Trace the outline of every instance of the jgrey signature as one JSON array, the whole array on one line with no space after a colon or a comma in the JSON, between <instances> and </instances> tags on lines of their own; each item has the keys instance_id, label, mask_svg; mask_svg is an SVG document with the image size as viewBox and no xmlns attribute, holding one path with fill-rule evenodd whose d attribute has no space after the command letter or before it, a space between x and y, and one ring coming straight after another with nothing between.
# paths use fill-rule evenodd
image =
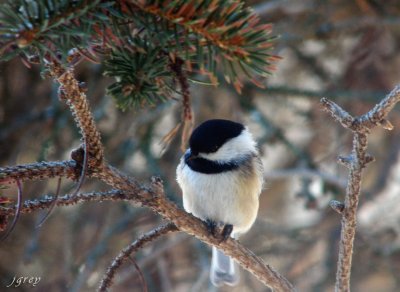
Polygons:
<instances>
[{"instance_id":1,"label":"jgrey signature","mask_svg":"<svg viewBox=\"0 0 400 292\"><path fill-rule=\"evenodd\" d=\"M41 278L42 277L20 277L14 276L14 277L11 283L5 287L12 287L10 286L17 287L18 287L24 284L30 285L34 287L40 282Z\"/></svg>"}]
</instances>

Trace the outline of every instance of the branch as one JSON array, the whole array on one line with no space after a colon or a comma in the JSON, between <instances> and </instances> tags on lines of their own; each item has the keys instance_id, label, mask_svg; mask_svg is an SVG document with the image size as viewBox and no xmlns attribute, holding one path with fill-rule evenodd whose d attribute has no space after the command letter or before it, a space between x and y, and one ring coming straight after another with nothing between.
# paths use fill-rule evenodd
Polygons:
<instances>
[{"instance_id":1,"label":"branch","mask_svg":"<svg viewBox=\"0 0 400 292\"><path fill-rule=\"evenodd\" d=\"M92 167L97 167L102 164L104 155L103 145L102 145L99 131L97 130L93 116L92 116L86 96L85 91L80 84L74 77L72 67L66 69L57 62L55 61L48 65L50 71L50 75L60 83L59 95L60 99L65 101L69 107L81 132L84 143L89 147L88 151L89 157L89 165Z\"/></svg>"},{"instance_id":2,"label":"branch","mask_svg":"<svg viewBox=\"0 0 400 292\"><path fill-rule=\"evenodd\" d=\"M153 177L151 186L142 186L131 178L126 176L111 166L107 165L102 171L94 173L93 177L98 177L104 182L117 188L119 190L113 190L105 193L97 192L75 195L77 196L66 195L62 196L57 199L57 206L72 205L82 202L93 201L116 200L124 200L146 206L158 213L175 224L179 230L187 233L210 245L216 246L226 254L238 262L243 268L247 270L260 280L264 284L279 291L294 291L293 286L282 276L276 272L273 268L266 264L249 250L241 245L238 241L231 239L221 243L221 238L217 238L209 234L208 230L203 222L199 219L179 208L172 202L168 200L165 196L161 180ZM50 196L40 200L26 201L21 209L21 213L30 213L36 210L50 208L54 198ZM14 208L1 208L0 214L8 216L16 213Z\"/></svg>"},{"instance_id":3,"label":"branch","mask_svg":"<svg viewBox=\"0 0 400 292\"><path fill-rule=\"evenodd\" d=\"M10 183L17 180L23 181L30 180L40 180L57 177L66 177L70 179L75 180L79 177L79 172L77 172L77 166L76 161L72 160L67 161L45 162L39 162L7 167L0 168L0 183Z\"/></svg>"},{"instance_id":4,"label":"branch","mask_svg":"<svg viewBox=\"0 0 400 292\"><path fill-rule=\"evenodd\" d=\"M93 192L74 195L68 194L58 197L56 202L56 206L71 206L80 203L86 202L119 201L131 201L131 195L123 193L117 190L112 190L107 192ZM34 212L38 210L50 209L56 198L55 196L45 196L44 198L31 200L26 200L22 206L20 212L22 214L26 214ZM7 207L9 208L2 207L0 210L0 216L10 216L15 215L17 207Z\"/></svg>"},{"instance_id":5,"label":"branch","mask_svg":"<svg viewBox=\"0 0 400 292\"><path fill-rule=\"evenodd\" d=\"M181 141L181 151L184 152L187 146L187 143L189 139L190 135L193 130L194 122L194 114L191 106L189 85L187 76L182 67L183 66L183 62L180 58L176 58L174 62L171 62L170 67L174 71L177 80L181 88L182 102L182 119L183 127Z\"/></svg>"},{"instance_id":6,"label":"branch","mask_svg":"<svg viewBox=\"0 0 400 292\"><path fill-rule=\"evenodd\" d=\"M63 57L67 57L67 52L72 48L76 47L85 48L90 46L99 37L93 32L95 25L100 21L105 23L106 11L101 8L101 0L85 1L66 1L62 2L36 1L32 2L16 1L2 1L0 8L2 19L2 33L0 39L0 60L8 60L18 55L26 57L31 56L32 51L36 51L39 56L50 56L57 57L60 52ZM65 38L65 34L71 34L73 31L74 37ZM43 58L40 58L40 62L44 62Z\"/></svg>"},{"instance_id":7,"label":"branch","mask_svg":"<svg viewBox=\"0 0 400 292\"><path fill-rule=\"evenodd\" d=\"M89 155L88 171L85 175L99 179L118 190L103 194L95 193L80 195L75 194L58 198L56 203L57 205L77 203L81 201L99 200L115 198L119 200L126 199L133 203L137 203L148 207L168 220L180 230L189 234L210 245L217 247L258 278L261 282L277 291L293 291L294 289L291 283L237 241L231 238L225 241L210 234L203 221L179 208L165 197L162 181L154 177L149 185L140 184L134 179L122 173L117 169L105 163L102 144L86 99L86 95L73 75L72 69L65 69L53 61L49 66L51 75L61 84L60 91L60 98L67 101L84 138L85 147L81 147L71 153L73 160L60 162L45 162L0 169L0 182L18 179L40 179L57 176L65 176L76 180L80 173L85 156ZM24 204L21 213L43 208L50 208L52 200L40 201L38 206L34 205ZM12 209L0 209L0 214L12 214Z\"/></svg>"},{"instance_id":8,"label":"branch","mask_svg":"<svg viewBox=\"0 0 400 292\"><path fill-rule=\"evenodd\" d=\"M343 127L353 131L353 147L351 155L347 157L340 157L339 161L349 169L348 181L344 205L336 201L331 203L331 207L342 215L341 224L341 237L339 245L339 253L338 264L335 287L336 291L350 291L350 281L353 247L356 228L356 214L360 195L362 176L362 172L366 165L374 159L367 153L368 135L371 129L378 125L380 125L386 129L391 130L393 127L385 118L395 105L400 99L400 84L378 104L369 112L359 117L353 117L339 106L333 102L322 97L321 102L325 110L331 114L334 119L341 123Z\"/></svg>"},{"instance_id":9,"label":"branch","mask_svg":"<svg viewBox=\"0 0 400 292\"><path fill-rule=\"evenodd\" d=\"M400 85L398 85L379 103L369 112L359 117L354 118L348 113L335 103L325 98L321 98L321 102L325 110L331 114L333 118L341 123L343 127L347 128L355 132L361 133L368 134L371 129L380 124L384 128L390 130L394 128L385 118L393 108L396 103L400 100Z\"/></svg>"},{"instance_id":10,"label":"branch","mask_svg":"<svg viewBox=\"0 0 400 292\"><path fill-rule=\"evenodd\" d=\"M4 241L13 230L19 218L20 213L21 215L22 197L22 186L20 181L18 180L16 181L18 189L17 201L17 205L15 209L15 215L13 220L8 230L4 232L5 233L1 236L0 241ZM4 218L4 216L0 216L3 218Z\"/></svg>"},{"instance_id":11,"label":"branch","mask_svg":"<svg viewBox=\"0 0 400 292\"><path fill-rule=\"evenodd\" d=\"M109 184L113 184L122 189L130 189L130 191L123 191L115 190L103 193L95 193L80 194L73 197L69 195L60 196L57 200L57 206L70 205L86 201L123 200L149 207L151 209L176 225L179 230L187 233L210 245L216 246L226 254L231 257L263 283L277 291L294 291L293 287L287 280L248 249L244 247L237 241L231 238L224 242L210 234L204 222L190 214L179 208L165 197L161 182L159 179L154 178L151 187L142 186L136 183L132 184L130 179L120 174L116 175L115 169L108 166L109 171L105 177L109 179L103 181ZM48 197L44 199L25 202L20 213L29 213L39 209L44 209L50 207L54 198ZM15 208L1 208L0 215L10 215L15 213Z\"/></svg>"},{"instance_id":12,"label":"branch","mask_svg":"<svg viewBox=\"0 0 400 292\"><path fill-rule=\"evenodd\" d=\"M221 238L217 238L210 234L204 222L190 214L179 208L172 202L168 200L165 196L161 180L157 178L153 178L150 186L143 186L135 187L126 182L126 177L111 176L107 175L107 183L122 189L131 189L136 195L142 204L150 208L155 212L161 215L166 219L174 223L179 230L194 236L200 240L221 250L227 255L231 257L245 269L251 273L263 283L268 286L279 291L295 291L291 283L249 250L241 245L238 241L230 238L222 243Z\"/></svg>"},{"instance_id":13,"label":"branch","mask_svg":"<svg viewBox=\"0 0 400 292\"><path fill-rule=\"evenodd\" d=\"M112 263L107 270L103 278L99 287L98 291L107 291L112 284L113 279L117 271L122 265L126 261L128 260L130 255L136 252L147 244L162 236L171 232L179 231L173 223L168 223L161 226L143 235L128 246L123 249L118 256L114 259Z\"/></svg>"},{"instance_id":14,"label":"branch","mask_svg":"<svg viewBox=\"0 0 400 292\"><path fill-rule=\"evenodd\" d=\"M192 65L199 73L209 75L212 82L216 81L216 69L220 68L224 75L227 82L232 84L239 93L243 85L240 76L242 72L255 86L264 87L257 79L258 76L267 77L275 68L272 63L281 58L271 55L270 51L275 37L270 35L272 26L268 24L261 24L260 19L252 10L245 6L243 2L218 0L212 2L201 0L174 1L174 5L166 5L162 2L152 1L126 1L133 12L129 17L135 21L145 25L148 32L156 37L155 43L167 44L168 48L173 48L175 53L184 59L188 70L192 71ZM164 35L157 32L160 24L165 30Z\"/></svg>"}]
</instances>

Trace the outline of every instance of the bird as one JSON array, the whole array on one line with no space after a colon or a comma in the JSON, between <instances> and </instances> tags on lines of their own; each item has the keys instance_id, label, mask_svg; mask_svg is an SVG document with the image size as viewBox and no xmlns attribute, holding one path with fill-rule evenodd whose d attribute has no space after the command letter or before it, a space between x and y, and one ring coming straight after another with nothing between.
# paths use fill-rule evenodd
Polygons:
<instances>
[{"instance_id":1,"label":"bird","mask_svg":"<svg viewBox=\"0 0 400 292\"><path fill-rule=\"evenodd\" d=\"M189 147L182 156L176 170L176 179L182 191L184 209L205 222L208 230L215 236L217 226L223 227L221 237L225 240L230 237L237 238L248 231L256 220L259 207L259 197L264 185L263 172L263 166L255 140L247 127L240 123L223 119L211 119L200 124L192 133L189 139ZM239 272L233 260L215 247L212 247L212 256L210 272L210 279L212 284L217 287L224 285L236 286L239 282Z\"/></svg>"}]
</instances>

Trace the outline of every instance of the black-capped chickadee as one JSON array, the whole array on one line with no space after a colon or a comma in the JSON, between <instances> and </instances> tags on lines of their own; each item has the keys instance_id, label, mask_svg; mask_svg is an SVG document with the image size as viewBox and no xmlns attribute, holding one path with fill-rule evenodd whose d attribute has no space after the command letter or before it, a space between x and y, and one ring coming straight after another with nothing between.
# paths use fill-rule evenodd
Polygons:
<instances>
[{"instance_id":1,"label":"black-capped chickadee","mask_svg":"<svg viewBox=\"0 0 400 292\"><path fill-rule=\"evenodd\" d=\"M235 238L249 230L256 218L259 206L259 197L263 184L263 168L254 139L246 127L239 123L227 120L215 119L204 122L193 131L189 141L189 147L183 156L177 168L177 180L183 192L183 204L186 211L205 221L210 231L214 233L216 225L224 225L223 238L231 236ZM239 280L238 272L232 259L225 255L213 246L212 253L212 259L210 275L211 282L216 286L220 286L224 284L233 285L237 284Z\"/></svg>"}]
</instances>

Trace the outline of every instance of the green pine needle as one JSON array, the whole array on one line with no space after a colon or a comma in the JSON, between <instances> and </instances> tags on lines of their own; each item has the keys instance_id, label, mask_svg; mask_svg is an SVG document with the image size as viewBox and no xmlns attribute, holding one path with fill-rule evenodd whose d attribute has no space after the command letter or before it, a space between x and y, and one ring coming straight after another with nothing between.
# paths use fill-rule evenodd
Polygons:
<instances>
[{"instance_id":1,"label":"green pine needle","mask_svg":"<svg viewBox=\"0 0 400 292\"><path fill-rule=\"evenodd\" d=\"M171 94L170 88L172 81L171 74L168 69L169 59L159 48L151 48L148 43L142 42L141 50L137 50L137 47L134 47L129 50L115 50L111 53L110 58L104 62L105 68L104 74L115 78L116 82L109 86L108 93L115 98L118 106L123 110L133 107L142 107L146 105L154 105L160 102L168 99Z\"/></svg>"},{"instance_id":2,"label":"green pine needle","mask_svg":"<svg viewBox=\"0 0 400 292\"><path fill-rule=\"evenodd\" d=\"M80 0L69 1L61 0L8 0L0 6L0 61L6 61L18 56L28 60L33 56L43 64L54 58L66 64L71 50L77 49L83 57L90 61L103 62L105 67L105 74L116 78L116 82L109 87L108 91L116 100L119 107L123 109L140 106L156 104L169 98L177 86L174 82L174 73L169 66L171 60L180 59L190 81L197 73L209 78L209 83L218 84L220 74L240 92L244 79L262 86L259 77L268 77L277 58L270 53L275 37L271 35L271 26L262 24L251 8L247 7L241 0L132 0L128 1Z\"/></svg>"},{"instance_id":3,"label":"green pine needle","mask_svg":"<svg viewBox=\"0 0 400 292\"><path fill-rule=\"evenodd\" d=\"M96 23L107 21L108 16L104 14L105 10L110 4L109 2L100 4L101 0L86 1L82 0L71 1L49 0L39 0L35 1L23 0L10 0L0 6L0 12L2 16L0 22L0 27L3 33L0 39L1 48L0 53L0 60L5 61L10 52L15 51L27 56L34 54L50 57L54 56L58 54L65 57L72 48L81 47L87 47L91 45L96 35L93 28ZM42 59L41 62L46 61Z\"/></svg>"}]
</instances>

